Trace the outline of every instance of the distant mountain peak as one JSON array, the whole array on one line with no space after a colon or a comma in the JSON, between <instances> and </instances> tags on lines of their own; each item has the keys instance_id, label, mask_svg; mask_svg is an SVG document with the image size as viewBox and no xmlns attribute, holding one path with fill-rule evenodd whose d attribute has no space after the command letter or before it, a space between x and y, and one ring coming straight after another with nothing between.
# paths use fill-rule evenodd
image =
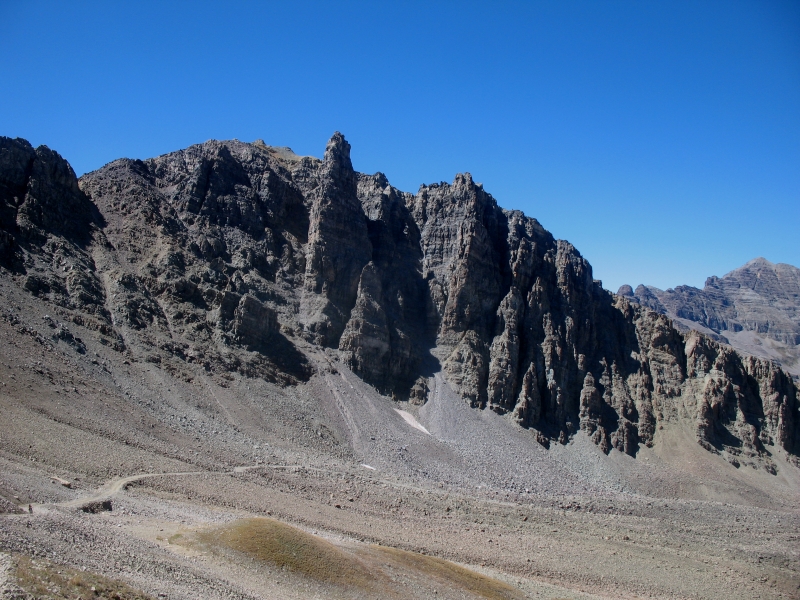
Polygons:
<instances>
[{"instance_id":1,"label":"distant mountain peak","mask_svg":"<svg viewBox=\"0 0 800 600\"><path fill-rule=\"evenodd\" d=\"M771 266L769 267L776 266L772 262L763 257L757 257L745 263L744 267L753 266Z\"/></svg>"},{"instance_id":2,"label":"distant mountain peak","mask_svg":"<svg viewBox=\"0 0 800 600\"><path fill-rule=\"evenodd\" d=\"M687 329L695 329L718 338L743 352L778 361L792 374L800 376L800 268L784 263L774 263L762 257L758 257L720 277L712 276L707 279L702 290L686 285L663 291L651 286L639 286L633 296L634 300L673 318L678 326Z\"/></svg>"}]
</instances>

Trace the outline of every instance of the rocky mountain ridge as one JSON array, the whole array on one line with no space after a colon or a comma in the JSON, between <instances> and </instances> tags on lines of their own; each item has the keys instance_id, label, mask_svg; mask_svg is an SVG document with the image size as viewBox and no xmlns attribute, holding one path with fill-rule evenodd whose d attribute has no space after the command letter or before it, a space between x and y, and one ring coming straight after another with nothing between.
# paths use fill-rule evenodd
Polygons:
<instances>
[{"instance_id":1,"label":"rocky mountain ridge","mask_svg":"<svg viewBox=\"0 0 800 600\"><path fill-rule=\"evenodd\" d=\"M393 188L382 174L366 175L354 171L344 136L335 133L321 160L256 143L211 141L149 160L119 159L77 180L67 162L44 146L34 149L26 141L0 138L0 246L3 273L31 293L52 302L62 320L89 328L109 348L152 363L178 377L197 368L224 378L230 371L291 386L308 380L312 372L302 344L330 348L347 367L388 396L421 404L427 399L429 378L438 372L471 406L504 414L530 430L540 443L565 442L583 429L607 453L613 448L634 456L640 444L651 445L660 428L690 422L701 445L737 464L763 465L774 472L776 451L795 461L800 449L797 389L791 377L770 361L742 355L702 334L678 332L670 319L622 296L608 293L592 276L591 266L570 243L555 239L535 219L504 209L468 174L457 175L453 183L426 185L413 195Z\"/></svg>"},{"instance_id":2,"label":"rocky mountain ridge","mask_svg":"<svg viewBox=\"0 0 800 600\"><path fill-rule=\"evenodd\" d=\"M741 352L777 361L796 378L800 376L800 269L788 264L775 264L763 258L757 258L721 277L712 276L708 278L703 289L683 285L666 291L650 286L638 285L635 291L629 286L622 286L618 293L673 319L677 327L684 331L694 329L722 342L729 344Z\"/></svg>"}]
</instances>

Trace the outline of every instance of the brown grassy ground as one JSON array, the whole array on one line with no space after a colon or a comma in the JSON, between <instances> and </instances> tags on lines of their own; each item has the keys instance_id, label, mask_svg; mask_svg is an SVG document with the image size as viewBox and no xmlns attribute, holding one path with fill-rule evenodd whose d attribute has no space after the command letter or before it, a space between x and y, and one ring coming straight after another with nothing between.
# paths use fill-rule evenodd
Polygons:
<instances>
[{"instance_id":1,"label":"brown grassy ground","mask_svg":"<svg viewBox=\"0 0 800 600\"><path fill-rule=\"evenodd\" d=\"M240 520L228 525L202 532L196 537L199 544L211 549L222 547L242 553L259 561L323 583L365 589L375 588L376 578L369 569L350 553L321 538L275 520L267 518L253 518Z\"/></svg>"},{"instance_id":2,"label":"brown grassy ground","mask_svg":"<svg viewBox=\"0 0 800 600\"><path fill-rule=\"evenodd\" d=\"M43 559L35 559L22 555L16 555L13 560L12 581L26 594L39 600L95 600L99 599L110 600L152 600L152 597L135 590L124 583L94 573L82 571L53 563Z\"/></svg>"},{"instance_id":3,"label":"brown grassy ground","mask_svg":"<svg viewBox=\"0 0 800 600\"><path fill-rule=\"evenodd\" d=\"M521 597L515 589L502 582L480 574L460 566L447 560L389 547L373 545L369 549L378 557L384 559L392 566L396 568L400 567L417 572L433 581L439 581L442 585L462 590L490 600L502 600Z\"/></svg>"},{"instance_id":4,"label":"brown grassy ground","mask_svg":"<svg viewBox=\"0 0 800 600\"><path fill-rule=\"evenodd\" d=\"M325 586L332 586L345 595L364 594L368 597L395 598L421 597L425 588L441 598L455 593L458 597L484 598L488 600L505 600L522 598L518 591L502 582L475 572L446 560L417 553L373 544L368 546L335 543L273 519L259 517L238 520L232 523L199 531L195 534L173 536L171 542L186 545L200 551L217 554L236 553L230 557L241 564L243 556Z\"/></svg>"}]
</instances>

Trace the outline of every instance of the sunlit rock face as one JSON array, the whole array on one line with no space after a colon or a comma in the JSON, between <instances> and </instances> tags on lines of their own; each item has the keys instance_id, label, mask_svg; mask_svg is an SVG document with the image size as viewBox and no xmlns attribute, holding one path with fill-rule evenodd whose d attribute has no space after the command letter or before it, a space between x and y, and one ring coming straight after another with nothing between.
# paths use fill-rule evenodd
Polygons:
<instances>
[{"instance_id":1,"label":"sunlit rock face","mask_svg":"<svg viewBox=\"0 0 800 600\"><path fill-rule=\"evenodd\" d=\"M16 276L29 292L46 298L94 328L113 348L142 348L204 365L208 370L232 370L292 386L313 374L300 345L324 347L385 395L419 404L427 400L427 379L438 371L475 410L492 410L518 422L541 443L566 442L581 429L607 453L613 448L634 456L641 445L651 445L660 428L689 423L703 446L733 461L771 466L775 447L795 457L800 449L797 390L791 378L768 360L745 356L704 335L679 331L665 314L668 298L627 287L614 296L593 279L591 266L569 242L554 239L535 219L504 209L468 174L457 175L453 183L426 185L413 195L393 188L382 174L364 175L353 170L348 142L337 132L329 141L322 160L257 143L211 141L146 161L120 159L77 180L68 164L55 153L20 140L0 139L0 250L4 276ZM790 337L790 329L768 315L769 330ZM721 309L706 325L736 322ZM712 284L722 289L734 285L724 278Z\"/></svg>"}]
</instances>

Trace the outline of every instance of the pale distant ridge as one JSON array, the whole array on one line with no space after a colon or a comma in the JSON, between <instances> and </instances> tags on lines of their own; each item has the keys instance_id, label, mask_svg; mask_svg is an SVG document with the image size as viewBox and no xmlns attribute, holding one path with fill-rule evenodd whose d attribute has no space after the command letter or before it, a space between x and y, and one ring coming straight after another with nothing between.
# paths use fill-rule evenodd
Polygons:
<instances>
[{"instance_id":1,"label":"pale distant ridge","mask_svg":"<svg viewBox=\"0 0 800 600\"><path fill-rule=\"evenodd\" d=\"M720 277L712 276L707 279L703 290L689 286L681 286L664 291L654 287L639 285L632 294L630 286L622 286L618 293L632 298L638 302L672 318L681 327L700 331L727 343L746 353L779 361L784 368L795 376L800 375L800 269L787 263L774 263L763 257L758 257Z\"/></svg>"}]
</instances>

